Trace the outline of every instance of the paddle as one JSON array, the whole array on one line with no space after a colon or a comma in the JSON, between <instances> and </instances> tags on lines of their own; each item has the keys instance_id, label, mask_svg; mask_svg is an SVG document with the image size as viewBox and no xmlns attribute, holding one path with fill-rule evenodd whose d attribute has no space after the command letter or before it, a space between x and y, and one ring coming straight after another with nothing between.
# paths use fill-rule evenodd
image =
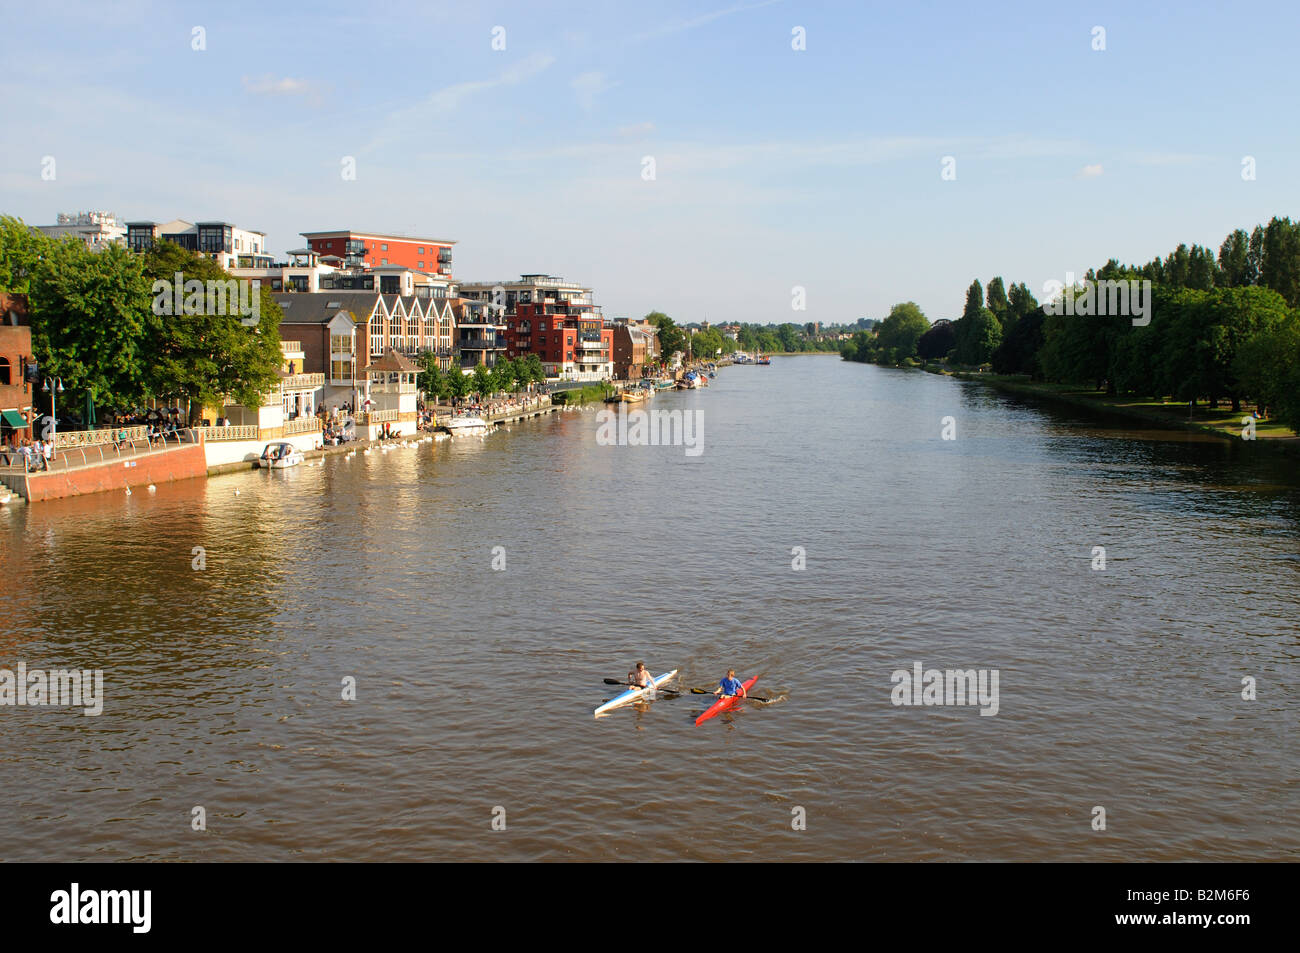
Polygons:
<instances>
[{"instance_id":1,"label":"paddle","mask_svg":"<svg viewBox=\"0 0 1300 953\"><path fill-rule=\"evenodd\" d=\"M735 697L741 697L766 703L772 700L769 698L753 695L752 693L744 696L732 696ZM714 690L698 688L691 688L690 692L694 694L706 694L710 695L714 693Z\"/></svg>"},{"instance_id":2,"label":"paddle","mask_svg":"<svg viewBox=\"0 0 1300 953\"><path fill-rule=\"evenodd\" d=\"M604 678L603 682L608 685L621 686L635 688L641 688L649 686L639 686L627 681L621 681L609 678ZM678 696L682 694L682 691L664 688L658 688L654 690L658 693L663 693Z\"/></svg>"}]
</instances>

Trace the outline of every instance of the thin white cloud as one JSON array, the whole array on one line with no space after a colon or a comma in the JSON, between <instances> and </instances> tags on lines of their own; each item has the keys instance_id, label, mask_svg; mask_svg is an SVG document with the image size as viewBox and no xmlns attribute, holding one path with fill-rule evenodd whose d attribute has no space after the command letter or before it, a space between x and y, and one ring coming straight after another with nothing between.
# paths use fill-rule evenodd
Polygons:
<instances>
[{"instance_id":1,"label":"thin white cloud","mask_svg":"<svg viewBox=\"0 0 1300 953\"><path fill-rule=\"evenodd\" d=\"M1102 175L1104 170L1102 164L1090 164L1083 167L1078 173L1078 177L1083 178L1096 178Z\"/></svg>"},{"instance_id":2,"label":"thin white cloud","mask_svg":"<svg viewBox=\"0 0 1300 953\"><path fill-rule=\"evenodd\" d=\"M648 121L643 122L628 124L621 126L616 129L616 134L623 138L641 138L653 134L656 129L655 123Z\"/></svg>"},{"instance_id":3,"label":"thin white cloud","mask_svg":"<svg viewBox=\"0 0 1300 953\"><path fill-rule=\"evenodd\" d=\"M769 6L782 0L763 0L757 3L738 3L726 8L691 18L672 20L649 31L632 36L632 42L639 42L693 29L732 14Z\"/></svg>"},{"instance_id":4,"label":"thin white cloud","mask_svg":"<svg viewBox=\"0 0 1300 953\"><path fill-rule=\"evenodd\" d=\"M248 92L259 95L303 95L312 93L317 91L317 87L308 81L289 77L277 78L270 74L265 74L259 77L244 76L242 80L243 88Z\"/></svg>"},{"instance_id":5,"label":"thin white cloud","mask_svg":"<svg viewBox=\"0 0 1300 953\"><path fill-rule=\"evenodd\" d=\"M1182 166L1203 164L1214 160L1213 156L1195 153L1142 153L1134 157L1133 161L1141 165L1160 166Z\"/></svg>"},{"instance_id":6,"label":"thin white cloud","mask_svg":"<svg viewBox=\"0 0 1300 953\"><path fill-rule=\"evenodd\" d=\"M585 113L590 113L594 109L596 97L617 85L607 81L604 73L597 71L589 71L576 76L569 84L576 94L579 104Z\"/></svg>"},{"instance_id":7,"label":"thin white cloud","mask_svg":"<svg viewBox=\"0 0 1300 953\"><path fill-rule=\"evenodd\" d=\"M389 113L381 122L382 132L368 143L361 151L371 151L400 137L421 131L433 121L443 118L456 111L464 101L473 96L495 89L515 86L530 80L550 67L557 60L551 54L535 53L509 66L494 78L456 83L434 91L418 104Z\"/></svg>"}]
</instances>

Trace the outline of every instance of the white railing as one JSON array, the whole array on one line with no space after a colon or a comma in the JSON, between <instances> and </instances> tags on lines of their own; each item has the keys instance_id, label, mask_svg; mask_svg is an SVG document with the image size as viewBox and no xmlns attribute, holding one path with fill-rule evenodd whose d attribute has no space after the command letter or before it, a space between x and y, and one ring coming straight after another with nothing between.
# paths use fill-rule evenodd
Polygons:
<instances>
[{"instance_id":1,"label":"white railing","mask_svg":"<svg viewBox=\"0 0 1300 953\"><path fill-rule=\"evenodd\" d=\"M324 373L303 373L289 376L281 380L280 385L282 391L294 391L313 390L324 386Z\"/></svg>"},{"instance_id":2,"label":"white railing","mask_svg":"<svg viewBox=\"0 0 1300 953\"><path fill-rule=\"evenodd\" d=\"M86 447L119 442L124 431L126 440L146 439L148 426L128 426L126 427L113 427L90 431L71 431L55 432L55 450L67 448Z\"/></svg>"},{"instance_id":3,"label":"white railing","mask_svg":"<svg viewBox=\"0 0 1300 953\"><path fill-rule=\"evenodd\" d=\"M283 427L283 434L286 436L319 431L321 427L320 419L313 417L301 417L293 420L286 421Z\"/></svg>"},{"instance_id":4,"label":"white railing","mask_svg":"<svg viewBox=\"0 0 1300 953\"><path fill-rule=\"evenodd\" d=\"M257 440L259 435L259 428L255 426L227 426L223 427L205 427L199 428L198 432L205 441Z\"/></svg>"}]
</instances>

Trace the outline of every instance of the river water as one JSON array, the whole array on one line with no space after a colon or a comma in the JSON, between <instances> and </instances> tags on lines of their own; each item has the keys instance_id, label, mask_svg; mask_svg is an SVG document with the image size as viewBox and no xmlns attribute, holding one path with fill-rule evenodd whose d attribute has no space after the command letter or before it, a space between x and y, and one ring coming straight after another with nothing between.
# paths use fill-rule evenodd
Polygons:
<instances>
[{"instance_id":1,"label":"river water","mask_svg":"<svg viewBox=\"0 0 1300 953\"><path fill-rule=\"evenodd\" d=\"M0 509L0 667L103 669L106 701L98 718L61 708L0 707L5 782L0 857L9 860L1297 860L1297 622L1300 618L1300 479L1294 459L1184 434L1134 430L939 377L806 356L723 370L709 390L657 395L650 407L701 412L703 449L598 445L596 408L554 415L487 436L342 458L288 471L242 473L139 491ZM705 702L689 694L592 718L592 712L636 659L710 689L730 666L772 700L693 725ZM998 671L997 714L969 705L894 705L891 672L924 668ZM342 700L343 679L355 678L356 700ZM1105 546L1106 568L1094 569L1093 546ZM1242 699L1242 679L1254 679L1256 699ZM948 415L957 439L940 438Z\"/></svg>"}]
</instances>

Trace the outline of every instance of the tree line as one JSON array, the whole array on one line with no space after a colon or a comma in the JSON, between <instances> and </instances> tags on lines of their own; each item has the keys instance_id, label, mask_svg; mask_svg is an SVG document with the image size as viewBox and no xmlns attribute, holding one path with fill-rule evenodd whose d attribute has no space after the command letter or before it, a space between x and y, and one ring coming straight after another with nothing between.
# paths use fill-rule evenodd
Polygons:
<instances>
[{"instance_id":1,"label":"tree line","mask_svg":"<svg viewBox=\"0 0 1300 953\"><path fill-rule=\"evenodd\" d=\"M490 368L478 364L470 374L464 374L457 365L446 371L440 369L437 355L427 350L417 355L416 362L421 369L417 379L418 386L425 394L441 400L462 399L471 395L486 396L493 393L522 390L535 383L546 383L545 368L537 354L531 354L515 359L503 358Z\"/></svg>"},{"instance_id":2,"label":"tree line","mask_svg":"<svg viewBox=\"0 0 1300 953\"><path fill-rule=\"evenodd\" d=\"M1276 216L1266 225L1232 231L1216 253L1209 247L1181 244L1167 255L1140 265L1123 265L1113 258L1097 269L1090 269L1075 288L1064 288L1040 305L1023 282L1007 289L1001 277L992 278L986 290L977 279L969 286L961 318L930 323L912 301L899 305L875 329L860 331L840 350L844 359L894 365L935 361L962 367L988 366L993 372L1090 387L1108 393L1218 405L1226 400L1235 412L1247 401L1300 430L1300 223ZM1123 313L1068 313L1085 289L1121 282L1151 282L1146 314L1137 319L1131 308Z\"/></svg>"}]
</instances>

